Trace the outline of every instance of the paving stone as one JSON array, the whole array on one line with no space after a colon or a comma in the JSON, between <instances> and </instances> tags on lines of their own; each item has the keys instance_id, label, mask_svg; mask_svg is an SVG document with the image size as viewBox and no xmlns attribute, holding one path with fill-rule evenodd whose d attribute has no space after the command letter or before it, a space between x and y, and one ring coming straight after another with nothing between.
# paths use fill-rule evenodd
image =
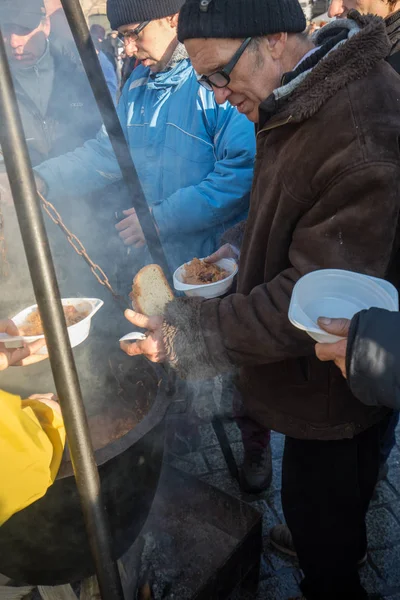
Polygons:
<instances>
[{"instance_id":1,"label":"paving stone","mask_svg":"<svg viewBox=\"0 0 400 600\"><path fill-rule=\"evenodd\" d=\"M387 476L387 480L392 487L394 488L395 492L399 497L400 499L400 463L396 465L392 463L389 467L389 471Z\"/></svg>"},{"instance_id":2,"label":"paving stone","mask_svg":"<svg viewBox=\"0 0 400 600\"><path fill-rule=\"evenodd\" d=\"M285 436L281 434L275 432L271 432L271 444L272 454L273 458L279 459L282 458L285 440Z\"/></svg>"},{"instance_id":3,"label":"paving stone","mask_svg":"<svg viewBox=\"0 0 400 600\"><path fill-rule=\"evenodd\" d=\"M257 509L263 516L263 535L266 536L269 534L269 530L275 525L279 524L279 520L277 516L273 510L272 510L264 499L260 499L255 501L250 502L251 506Z\"/></svg>"},{"instance_id":4,"label":"paving stone","mask_svg":"<svg viewBox=\"0 0 400 600\"><path fill-rule=\"evenodd\" d=\"M227 434L227 436L230 442L241 442L242 440L241 434L240 430L235 421L226 422L228 423L224 423L225 430Z\"/></svg>"},{"instance_id":5,"label":"paving stone","mask_svg":"<svg viewBox=\"0 0 400 600\"><path fill-rule=\"evenodd\" d=\"M389 510L383 507L368 511L367 518L368 547L372 550L378 548L388 547L400 541L400 526Z\"/></svg>"},{"instance_id":6,"label":"paving stone","mask_svg":"<svg viewBox=\"0 0 400 600\"><path fill-rule=\"evenodd\" d=\"M370 555L371 560L378 570L380 575L387 585L391 587L400 587L400 546L396 546L389 549L373 551Z\"/></svg>"},{"instance_id":7,"label":"paving stone","mask_svg":"<svg viewBox=\"0 0 400 600\"><path fill-rule=\"evenodd\" d=\"M389 468L393 466L394 467L400 467L400 450L398 446L396 445L392 450L389 456L388 461ZM399 431L398 436L399 438L400 433Z\"/></svg>"},{"instance_id":8,"label":"paving stone","mask_svg":"<svg viewBox=\"0 0 400 600\"><path fill-rule=\"evenodd\" d=\"M212 446L216 446L219 447L219 443L211 424L204 424L199 427L201 438L201 447L204 448Z\"/></svg>"},{"instance_id":9,"label":"paving stone","mask_svg":"<svg viewBox=\"0 0 400 600\"><path fill-rule=\"evenodd\" d=\"M397 495L388 484L386 481L380 481L377 486L373 497L371 501L371 507L388 503L390 503L397 500Z\"/></svg>"},{"instance_id":10,"label":"paving stone","mask_svg":"<svg viewBox=\"0 0 400 600\"><path fill-rule=\"evenodd\" d=\"M238 466L239 466L243 463L244 455L244 451L242 442L241 441L239 442L235 442L231 444L231 448L235 459Z\"/></svg>"},{"instance_id":11,"label":"paving stone","mask_svg":"<svg viewBox=\"0 0 400 600\"><path fill-rule=\"evenodd\" d=\"M290 556L280 552L273 547L270 542L269 531L268 531L263 540L264 554L265 556L271 564L274 570L278 572L283 569L298 567L298 562L296 558Z\"/></svg>"},{"instance_id":12,"label":"paving stone","mask_svg":"<svg viewBox=\"0 0 400 600\"><path fill-rule=\"evenodd\" d=\"M400 522L400 501L396 501L398 502L392 502L389 507L391 511L392 511L399 522Z\"/></svg>"},{"instance_id":13,"label":"paving stone","mask_svg":"<svg viewBox=\"0 0 400 600\"><path fill-rule=\"evenodd\" d=\"M233 496L242 499L242 494L240 490L238 482L227 474L224 470L217 472L201 476L201 479L212 485Z\"/></svg>"},{"instance_id":14,"label":"paving stone","mask_svg":"<svg viewBox=\"0 0 400 600\"><path fill-rule=\"evenodd\" d=\"M297 580L292 571L288 571L278 576L271 577L260 583L255 600L287 600L287 598L299 596L301 593Z\"/></svg>"},{"instance_id":15,"label":"paving stone","mask_svg":"<svg viewBox=\"0 0 400 600\"><path fill-rule=\"evenodd\" d=\"M200 452L197 452L178 457L173 455L169 455L168 461L170 465L181 470L194 475L201 475L209 473L209 469L205 462L203 457Z\"/></svg>"},{"instance_id":16,"label":"paving stone","mask_svg":"<svg viewBox=\"0 0 400 600\"><path fill-rule=\"evenodd\" d=\"M378 576L373 568L367 562L359 571L361 583L368 593L369 595L374 594L383 594L387 586L383 580Z\"/></svg>"},{"instance_id":17,"label":"paving stone","mask_svg":"<svg viewBox=\"0 0 400 600\"><path fill-rule=\"evenodd\" d=\"M268 504L276 514L280 522L281 523L285 523L285 520L282 507L280 491L271 491L267 494L266 499Z\"/></svg>"},{"instance_id":18,"label":"paving stone","mask_svg":"<svg viewBox=\"0 0 400 600\"><path fill-rule=\"evenodd\" d=\"M273 474L270 489L271 492L281 491L282 476L282 461L281 459L277 459L272 461Z\"/></svg>"},{"instance_id":19,"label":"paving stone","mask_svg":"<svg viewBox=\"0 0 400 600\"><path fill-rule=\"evenodd\" d=\"M202 453L206 463L209 467L211 471L226 469L226 476L229 477L229 474L227 470L227 465L223 454L221 450L220 446L215 446L203 450Z\"/></svg>"}]
</instances>

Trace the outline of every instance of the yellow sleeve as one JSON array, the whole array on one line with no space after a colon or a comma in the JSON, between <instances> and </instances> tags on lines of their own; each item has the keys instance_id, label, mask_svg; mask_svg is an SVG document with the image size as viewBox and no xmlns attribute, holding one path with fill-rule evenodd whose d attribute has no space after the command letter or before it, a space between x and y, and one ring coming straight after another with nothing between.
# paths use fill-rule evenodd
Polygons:
<instances>
[{"instance_id":1,"label":"yellow sleeve","mask_svg":"<svg viewBox=\"0 0 400 600\"><path fill-rule=\"evenodd\" d=\"M12 395L0 390L0 480L2 484L0 488L0 526L13 515L43 496L56 477L61 462L65 440L65 430L60 416L56 414L47 406L35 400L27 400L22 402L19 396Z\"/></svg>"}]
</instances>

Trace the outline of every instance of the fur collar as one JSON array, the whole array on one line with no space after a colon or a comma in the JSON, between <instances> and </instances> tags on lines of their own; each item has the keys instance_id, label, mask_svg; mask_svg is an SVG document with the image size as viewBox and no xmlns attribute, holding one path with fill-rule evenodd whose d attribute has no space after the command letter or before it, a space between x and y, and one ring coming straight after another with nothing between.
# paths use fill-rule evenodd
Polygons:
<instances>
[{"instance_id":1,"label":"fur collar","mask_svg":"<svg viewBox=\"0 0 400 600\"><path fill-rule=\"evenodd\" d=\"M311 68L301 73L287 85L280 88L263 103L260 108L264 123L269 117L273 117L280 121L301 122L311 117L331 98L340 90L352 81L366 76L375 66L378 62L386 58L390 51L390 44L386 33L384 21L378 17L370 15L364 16L353 10L349 12L348 19L352 20L347 27L349 33L345 41L341 41L337 44ZM332 22L323 28L314 39L315 43L323 49L325 44L329 45L332 35L337 35L340 22Z\"/></svg>"}]
</instances>

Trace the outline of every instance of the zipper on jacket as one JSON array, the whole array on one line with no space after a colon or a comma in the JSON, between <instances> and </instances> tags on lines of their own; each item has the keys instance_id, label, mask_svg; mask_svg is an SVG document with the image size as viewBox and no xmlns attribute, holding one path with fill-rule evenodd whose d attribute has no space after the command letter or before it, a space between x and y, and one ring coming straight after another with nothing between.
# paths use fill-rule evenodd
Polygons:
<instances>
[{"instance_id":1,"label":"zipper on jacket","mask_svg":"<svg viewBox=\"0 0 400 600\"><path fill-rule=\"evenodd\" d=\"M37 106L37 112L42 123L42 128L44 132L46 143L47 141L47 155L50 151L51 147L51 141L49 138L47 121L42 117L44 116L40 109ZM35 66L34 64L33 68L37 78L37 82L39 87L39 94L40 92L40 79L39 70L36 64Z\"/></svg>"},{"instance_id":2,"label":"zipper on jacket","mask_svg":"<svg viewBox=\"0 0 400 600\"><path fill-rule=\"evenodd\" d=\"M264 132L277 128L278 128L287 124L291 121L293 120L293 116L291 114L288 118L283 121L280 121L276 123L274 123L268 126L269 125L267 125L257 133L257 137L260 133Z\"/></svg>"}]
</instances>

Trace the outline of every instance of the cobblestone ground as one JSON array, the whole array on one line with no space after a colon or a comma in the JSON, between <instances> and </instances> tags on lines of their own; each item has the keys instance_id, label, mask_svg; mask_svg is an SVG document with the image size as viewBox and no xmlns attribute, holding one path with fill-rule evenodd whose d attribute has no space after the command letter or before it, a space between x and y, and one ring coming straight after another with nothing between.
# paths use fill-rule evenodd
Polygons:
<instances>
[{"instance_id":1,"label":"cobblestone ground","mask_svg":"<svg viewBox=\"0 0 400 600\"><path fill-rule=\"evenodd\" d=\"M201 443L198 451L179 456L169 453L166 459L176 467L195 475L226 492L245 501L249 502L263 514L264 552L259 590L255 600L283 600L300 594L298 584L302 576L295 560L276 553L270 545L268 534L270 528L276 524L284 522L280 500L281 468L284 437L277 433L272 434L273 480L270 489L258 497L241 494L237 482L230 477L220 448L211 425L200 425ZM369 551L367 564L359 571L364 585L372 600L400 600L400 449L398 444L393 450L389 460L389 472L387 478L378 484L368 516ZM232 420L225 426L237 463L241 464L243 451L239 430ZM231 600L253 600L248 595L238 594ZM400 442L400 428L396 436Z\"/></svg>"}]
</instances>

